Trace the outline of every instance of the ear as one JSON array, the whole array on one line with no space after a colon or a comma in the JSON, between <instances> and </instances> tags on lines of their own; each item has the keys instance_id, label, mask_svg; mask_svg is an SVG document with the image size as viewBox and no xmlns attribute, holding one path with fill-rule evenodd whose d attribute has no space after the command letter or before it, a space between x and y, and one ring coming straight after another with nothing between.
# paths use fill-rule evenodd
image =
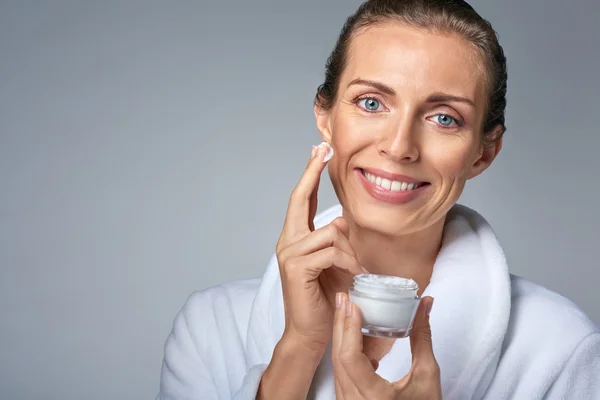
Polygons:
<instances>
[{"instance_id":1,"label":"ear","mask_svg":"<svg viewBox=\"0 0 600 400\"><path fill-rule=\"evenodd\" d=\"M314 107L314 112L316 120L317 129L319 130L322 140L326 142L331 143L332 139L330 124L330 112L323 109L316 104Z\"/></svg>"},{"instance_id":2,"label":"ear","mask_svg":"<svg viewBox=\"0 0 600 400\"><path fill-rule=\"evenodd\" d=\"M487 169L492 163L501 150L503 145L502 140L502 134L505 128L501 125L498 125L494 130L492 134L489 135L489 139L494 143L488 146L482 143L479 153L479 156L472 165L470 174L468 179L471 179L477 176Z\"/></svg>"}]
</instances>

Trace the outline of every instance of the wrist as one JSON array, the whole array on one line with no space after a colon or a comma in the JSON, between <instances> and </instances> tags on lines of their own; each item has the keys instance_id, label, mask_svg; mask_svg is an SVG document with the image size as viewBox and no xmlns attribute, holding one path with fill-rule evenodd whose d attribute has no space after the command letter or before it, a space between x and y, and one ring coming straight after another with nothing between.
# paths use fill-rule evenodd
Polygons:
<instances>
[{"instance_id":1,"label":"wrist","mask_svg":"<svg viewBox=\"0 0 600 400\"><path fill-rule=\"evenodd\" d=\"M325 352L327 347L327 343L322 343L315 341L309 340L302 336L294 333L290 331L283 334L275 349L275 354L285 359L301 360L309 365L317 367Z\"/></svg>"},{"instance_id":2,"label":"wrist","mask_svg":"<svg viewBox=\"0 0 600 400\"><path fill-rule=\"evenodd\" d=\"M306 399L314 374L326 349L327 348L312 342L300 340L301 338L289 334L284 334L276 346L271 360L261 379L256 399L262 400L279 399Z\"/></svg>"}]
</instances>

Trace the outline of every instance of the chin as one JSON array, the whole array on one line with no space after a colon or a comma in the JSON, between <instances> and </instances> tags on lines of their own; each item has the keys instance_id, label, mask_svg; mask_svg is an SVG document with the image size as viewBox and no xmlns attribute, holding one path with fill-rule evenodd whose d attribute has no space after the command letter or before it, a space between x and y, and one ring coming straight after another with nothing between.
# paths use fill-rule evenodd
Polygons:
<instances>
[{"instance_id":1,"label":"chin","mask_svg":"<svg viewBox=\"0 0 600 400\"><path fill-rule=\"evenodd\" d=\"M404 204L393 204L375 199L367 193L352 187L347 187L353 191L337 194L344 211L344 216L349 222L354 224L361 229L389 237L398 237L416 233L436 225L440 220L445 218L446 213L450 210L454 203L448 202L448 198L440 203L435 201L436 196L431 192L423 193L421 197Z\"/></svg>"},{"instance_id":2,"label":"chin","mask_svg":"<svg viewBox=\"0 0 600 400\"><path fill-rule=\"evenodd\" d=\"M342 205L344 209L345 217L352 221L362 229L380 234L384 236L401 236L419 231L424 228L423 221L420 221L419 215L421 214L418 209L406 205L400 206L391 206L384 204L375 204L371 202L358 200L356 198L349 201L344 201Z\"/></svg>"}]
</instances>

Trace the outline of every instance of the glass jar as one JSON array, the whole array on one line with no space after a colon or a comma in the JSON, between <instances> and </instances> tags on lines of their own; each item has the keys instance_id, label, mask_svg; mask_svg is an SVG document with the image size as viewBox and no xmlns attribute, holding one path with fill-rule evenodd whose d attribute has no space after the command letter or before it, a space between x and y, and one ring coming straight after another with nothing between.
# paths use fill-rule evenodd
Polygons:
<instances>
[{"instance_id":1,"label":"glass jar","mask_svg":"<svg viewBox=\"0 0 600 400\"><path fill-rule=\"evenodd\" d=\"M362 333L369 336L395 338L404 338L409 336L418 307L421 299L418 295L418 285L414 280L394 276L371 274L361 274L354 277L354 286L349 291L349 300L357 305L361 312L362 320Z\"/></svg>"}]
</instances>

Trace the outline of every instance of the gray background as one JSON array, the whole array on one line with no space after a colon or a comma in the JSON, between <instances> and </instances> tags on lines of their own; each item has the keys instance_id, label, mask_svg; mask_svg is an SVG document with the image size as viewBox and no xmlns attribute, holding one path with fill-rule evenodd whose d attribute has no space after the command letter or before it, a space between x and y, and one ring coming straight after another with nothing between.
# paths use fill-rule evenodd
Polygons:
<instances>
[{"instance_id":1,"label":"gray background","mask_svg":"<svg viewBox=\"0 0 600 400\"><path fill-rule=\"evenodd\" d=\"M163 346L177 312L192 291L230 280L259 276L272 252L281 227L289 195L309 156L311 146L319 141L312 112L312 97L323 76L324 62L346 17L360 4L357 0L265 2L257 1L0 1L0 399L150 399L157 394ZM590 0L476 0L472 5L496 26L509 60L508 131L503 152L492 168L469 185L461 202L480 210L493 225L507 253L512 271L570 297L599 323L598 281L599 211L599 77L600 2ZM321 188L321 209L336 202L328 179Z\"/></svg>"}]
</instances>

